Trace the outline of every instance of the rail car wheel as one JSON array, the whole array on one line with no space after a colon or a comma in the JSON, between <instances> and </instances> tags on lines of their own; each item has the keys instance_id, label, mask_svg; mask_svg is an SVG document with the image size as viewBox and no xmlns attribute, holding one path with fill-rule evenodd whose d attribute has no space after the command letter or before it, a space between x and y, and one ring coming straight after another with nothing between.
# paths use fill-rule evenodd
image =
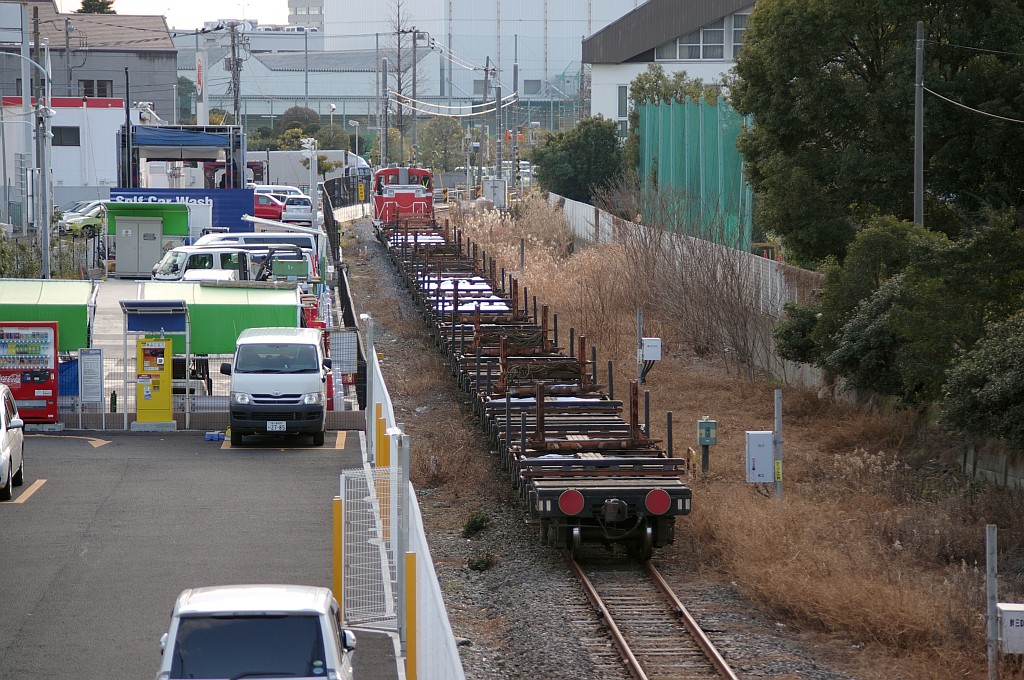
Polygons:
<instances>
[{"instance_id":1,"label":"rail car wheel","mask_svg":"<svg viewBox=\"0 0 1024 680\"><path fill-rule=\"evenodd\" d=\"M551 520L543 518L539 520L539 535L540 543L543 547L548 545L548 536Z\"/></svg>"},{"instance_id":2,"label":"rail car wheel","mask_svg":"<svg viewBox=\"0 0 1024 680\"><path fill-rule=\"evenodd\" d=\"M650 560L653 555L654 539L654 528L648 524L643 527L642 535L634 542L629 545L628 551L631 556L638 561L645 562Z\"/></svg>"},{"instance_id":3,"label":"rail car wheel","mask_svg":"<svg viewBox=\"0 0 1024 680\"><path fill-rule=\"evenodd\" d=\"M571 530L571 538L569 547L571 556L574 560L578 560L581 556L582 546L582 536L580 527L573 527Z\"/></svg>"}]
</instances>

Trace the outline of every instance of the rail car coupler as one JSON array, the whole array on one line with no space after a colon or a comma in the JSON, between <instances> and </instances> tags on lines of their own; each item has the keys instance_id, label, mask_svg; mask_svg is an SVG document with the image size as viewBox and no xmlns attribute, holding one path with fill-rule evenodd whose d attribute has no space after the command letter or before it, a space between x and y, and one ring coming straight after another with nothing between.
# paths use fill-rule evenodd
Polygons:
<instances>
[{"instance_id":1,"label":"rail car coupler","mask_svg":"<svg viewBox=\"0 0 1024 680\"><path fill-rule=\"evenodd\" d=\"M629 515L629 509L627 503L621 500L612 498L613 499L606 499L601 512L605 522L609 523L625 521Z\"/></svg>"}]
</instances>

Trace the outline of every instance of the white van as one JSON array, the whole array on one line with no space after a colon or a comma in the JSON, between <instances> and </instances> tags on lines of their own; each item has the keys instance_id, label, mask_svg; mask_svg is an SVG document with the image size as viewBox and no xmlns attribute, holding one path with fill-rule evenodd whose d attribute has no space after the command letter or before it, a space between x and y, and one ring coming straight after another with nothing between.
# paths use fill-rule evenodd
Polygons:
<instances>
[{"instance_id":1,"label":"white van","mask_svg":"<svg viewBox=\"0 0 1024 680\"><path fill-rule=\"evenodd\" d=\"M167 251L162 258L152 269L152 279L157 280L245 280L249 278L250 264L245 250L237 247L237 244L225 244L221 247L180 246Z\"/></svg>"},{"instance_id":2,"label":"white van","mask_svg":"<svg viewBox=\"0 0 1024 680\"><path fill-rule=\"evenodd\" d=\"M240 584L186 589L179 594L172 611L170 629L159 638L162 658L157 680L184 678L274 678L352 680L352 653L356 645L355 634L340 627L339 605L328 588L302 585L264 584Z\"/></svg>"},{"instance_id":3,"label":"white van","mask_svg":"<svg viewBox=\"0 0 1024 680\"><path fill-rule=\"evenodd\" d=\"M326 383L331 361L324 353L322 330L313 328L270 327L245 329L238 337L233 362L221 364L221 373L231 377L229 422L233 438L256 434L312 434L314 446L321 446L325 443Z\"/></svg>"},{"instance_id":4,"label":"white van","mask_svg":"<svg viewBox=\"0 0 1024 680\"><path fill-rule=\"evenodd\" d=\"M271 194L279 194L287 196L294 195L306 195L299 188L288 185L253 185L253 189L254 193Z\"/></svg>"},{"instance_id":5,"label":"white van","mask_svg":"<svg viewBox=\"0 0 1024 680\"><path fill-rule=\"evenodd\" d=\"M326 235L322 231L318 234L306 233L299 231L275 231L271 232L240 232L214 233L203 235L196 241L195 246L207 246L211 245L226 246L231 244L260 245L266 246L275 245L294 245L304 249L309 249L319 257L323 255L323 251L326 246Z\"/></svg>"}]
</instances>

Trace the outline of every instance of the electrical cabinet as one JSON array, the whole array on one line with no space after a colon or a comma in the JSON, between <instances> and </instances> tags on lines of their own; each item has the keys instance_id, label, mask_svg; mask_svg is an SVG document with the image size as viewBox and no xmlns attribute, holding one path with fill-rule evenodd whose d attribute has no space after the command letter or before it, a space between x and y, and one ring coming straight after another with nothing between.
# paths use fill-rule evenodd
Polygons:
<instances>
[{"instance_id":1,"label":"electrical cabinet","mask_svg":"<svg viewBox=\"0 0 1024 680\"><path fill-rule=\"evenodd\" d=\"M751 483L775 483L774 464L774 433L770 431L746 431L746 482Z\"/></svg>"},{"instance_id":2,"label":"electrical cabinet","mask_svg":"<svg viewBox=\"0 0 1024 680\"><path fill-rule=\"evenodd\" d=\"M1006 603L997 603L997 610L998 618L1000 625L1000 639L1003 654L1024 654L1024 604Z\"/></svg>"}]
</instances>

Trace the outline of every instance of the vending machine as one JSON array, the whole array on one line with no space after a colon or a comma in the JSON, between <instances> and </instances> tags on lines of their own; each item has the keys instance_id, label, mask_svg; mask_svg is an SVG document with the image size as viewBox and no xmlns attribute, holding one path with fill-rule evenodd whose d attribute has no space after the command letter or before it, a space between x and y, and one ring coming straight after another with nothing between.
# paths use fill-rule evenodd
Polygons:
<instances>
[{"instance_id":1,"label":"vending machine","mask_svg":"<svg viewBox=\"0 0 1024 680\"><path fill-rule=\"evenodd\" d=\"M18 405L20 415L27 423L55 423L58 419L58 367L57 322L0 322L0 381L8 385Z\"/></svg>"}]
</instances>

